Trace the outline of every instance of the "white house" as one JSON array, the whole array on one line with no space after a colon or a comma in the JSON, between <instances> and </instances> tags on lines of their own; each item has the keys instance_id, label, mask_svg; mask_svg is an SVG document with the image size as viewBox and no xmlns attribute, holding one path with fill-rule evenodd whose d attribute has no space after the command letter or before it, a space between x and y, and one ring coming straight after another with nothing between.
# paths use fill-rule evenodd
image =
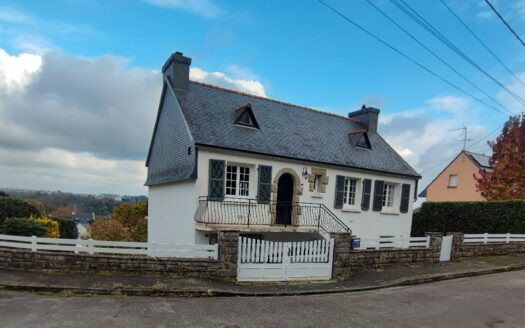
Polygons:
<instances>
[{"instance_id":1,"label":"white house","mask_svg":"<svg viewBox=\"0 0 525 328\"><path fill-rule=\"evenodd\" d=\"M349 231L358 236L410 236L412 205L420 175L405 162L377 132L379 109L364 106L346 117L266 98L188 80L191 59L178 52L170 57L163 67L163 88L156 122L146 163L148 174L146 184L149 188L148 238L150 242L214 243L219 230L240 230L242 234L272 240L307 240L316 239L328 232Z\"/></svg>"}]
</instances>

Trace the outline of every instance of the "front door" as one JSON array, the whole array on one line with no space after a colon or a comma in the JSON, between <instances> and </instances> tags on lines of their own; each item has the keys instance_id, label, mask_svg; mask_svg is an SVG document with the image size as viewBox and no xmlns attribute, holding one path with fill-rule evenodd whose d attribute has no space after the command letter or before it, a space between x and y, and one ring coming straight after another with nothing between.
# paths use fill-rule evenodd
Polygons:
<instances>
[{"instance_id":1,"label":"front door","mask_svg":"<svg viewBox=\"0 0 525 328\"><path fill-rule=\"evenodd\" d=\"M277 197L276 212L276 223L279 224L290 225L292 222L293 199L294 187L294 178L289 174L285 173L279 178L278 183Z\"/></svg>"}]
</instances>

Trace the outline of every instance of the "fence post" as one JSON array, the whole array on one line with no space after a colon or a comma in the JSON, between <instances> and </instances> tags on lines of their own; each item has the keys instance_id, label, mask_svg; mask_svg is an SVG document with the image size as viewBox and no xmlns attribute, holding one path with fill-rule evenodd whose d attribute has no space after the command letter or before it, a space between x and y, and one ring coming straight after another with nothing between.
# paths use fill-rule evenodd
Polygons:
<instances>
[{"instance_id":1,"label":"fence post","mask_svg":"<svg viewBox=\"0 0 525 328\"><path fill-rule=\"evenodd\" d=\"M156 243L148 243L148 256L151 257L156 257Z\"/></svg>"},{"instance_id":2,"label":"fence post","mask_svg":"<svg viewBox=\"0 0 525 328\"><path fill-rule=\"evenodd\" d=\"M32 252L36 252L37 250L37 237L33 235L32 237L31 235L31 248Z\"/></svg>"},{"instance_id":3,"label":"fence post","mask_svg":"<svg viewBox=\"0 0 525 328\"><path fill-rule=\"evenodd\" d=\"M510 243L510 238L511 234L509 233L507 233L506 236L506 243Z\"/></svg>"},{"instance_id":4,"label":"fence post","mask_svg":"<svg viewBox=\"0 0 525 328\"><path fill-rule=\"evenodd\" d=\"M88 254L94 254L93 245L93 239L89 239L86 241L86 245L88 249Z\"/></svg>"},{"instance_id":5,"label":"fence post","mask_svg":"<svg viewBox=\"0 0 525 328\"><path fill-rule=\"evenodd\" d=\"M488 240L488 233L484 233L484 244L487 244Z\"/></svg>"},{"instance_id":6,"label":"fence post","mask_svg":"<svg viewBox=\"0 0 525 328\"><path fill-rule=\"evenodd\" d=\"M219 244L217 243L213 245L214 247L214 251L213 258L214 260L218 260ZM240 255L240 246L238 251L239 253Z\"/></svg>"}]
</instances>

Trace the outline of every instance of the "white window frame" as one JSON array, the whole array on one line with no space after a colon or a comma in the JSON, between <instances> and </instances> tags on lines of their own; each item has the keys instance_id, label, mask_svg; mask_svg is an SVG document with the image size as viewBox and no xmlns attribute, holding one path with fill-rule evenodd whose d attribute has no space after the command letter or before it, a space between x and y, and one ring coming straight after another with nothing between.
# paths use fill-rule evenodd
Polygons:
<instances>
[{"instance_id":1,"label":"white window frame","mask_svg":"<svg viewBox=\"0 0 525 328\"><path fill-rule=\"evenodd\" d=\"M448 183L447 187L450 188L457 188L459 183L459 179L458 174L450 174L449 177ZM452 180L452 178L455 178L455 185L453 185L451 184Z\"/></svg>"},{"instance_id":2,"label":"white window frame","mask_svg":"<svg viewBox=\"0 0 525 328\"><path fill-rule=\"evenodd\" d=\"M400 214L399 207L400 203L400 183L385 181L383 186L382 197L382 208L381 212L388 214ZM390 189L392 193L387 194ZM385 200L385 194L388 197ZM388 202L390 197L391 202ZM387 205L391 203L391 206Z\"/></svg>"},{"instance_id":3,"label":"white window frame","mask_svg":"<svg viewBox=\"0 0 525 328\"><path fill-rule=\"evenodd\" d=\"M250 192L252 176L253 168L251 165L235 163L227 163L226 167L225 186L225 197L250 198ZM229 172L229 168L235 168L235 179L228 179ZM241 170L248 170L247 180L241 180ZM228 191L233 188L228 186L228 181L234 181L234 192ZM248 186L242 188L240 186L246 184ZM241 193L241 190L246 192L246 194ZM247 173L243 173L244 177Z\"/></svg>"},{"instance_id":4,"label":"white window frame","mask_svg":"<svg viewBox=\"0 0 525 328\"><path fill-rule=\"evenodd\" d=\"M345 176L344 182L343 207L343 211L360 211L360 207L361 201L360 203L361 196L362 182L361 184L362 179L357 177L349 176ZM349 204L350 199L350 182L348 182L352 180L356 181L355 182L354 199L354 204Z\"/></svg>"}]
</instances>

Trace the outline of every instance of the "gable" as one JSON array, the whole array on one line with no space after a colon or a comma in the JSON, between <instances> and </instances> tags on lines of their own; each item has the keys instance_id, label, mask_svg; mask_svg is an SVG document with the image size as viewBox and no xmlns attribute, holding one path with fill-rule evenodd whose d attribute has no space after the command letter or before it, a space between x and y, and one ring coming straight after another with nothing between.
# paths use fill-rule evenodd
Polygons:
<instances>
[{"instance_id":1,"label":"gable","mask_svg":"<svg viewBox=\"0 0 525 328\"><path fill-rule=\"evenodd\" d=\"M249 103L247 104L242 106L235 110L235 116L236 116L234 124L237 125L254 128L259 129L259 126L256 119L250 104Z\"/></svg>"}]
</instances>

